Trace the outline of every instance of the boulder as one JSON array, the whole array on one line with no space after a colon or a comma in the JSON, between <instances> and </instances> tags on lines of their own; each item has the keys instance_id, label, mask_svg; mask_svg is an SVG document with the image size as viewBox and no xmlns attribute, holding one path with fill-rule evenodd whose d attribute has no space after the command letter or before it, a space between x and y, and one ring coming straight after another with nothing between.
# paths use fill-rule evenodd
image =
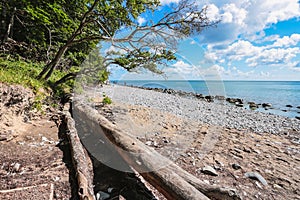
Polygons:
<instances>
[{"instance_id":1,"label":"boulder","mask_svg":"<svg viewBox=\"0 0 300 200\"><path fill-rule=\"evenodd\" d=\"M205 99L209 102L213 102L214 97L210 95L206 96L205 95Z\"/></svg>"},{"instance_id":2,"label":"boulder","mask_svg":"<svg viewBox=\"0 0 300 200\"><path fill-rule=\"evenodd\" d=\"M296 116L295 118L299 120L300 120L300 116Z\"/></svg>"},{"instance_id":3,"label":"boulder","mask_svg":"<svg viewBox=\"0 0 300 200\"><path fill-rule=\"evenodd\" d=\"M237 98L236 101L237 102L240 104L243 104L243 99Z\"/></svg>"},{"instance_id":4,"label":"boulder","mask_svg":"<svg viewBox=\"0 0 300 200\"><path fill-rule=\"evenodd\" d=\"M225 96L217 95L214 97L218 100L225 100Z\"/></svg>"},{"instance_id":5,"label":"boulder","mask_svg":"<svg viewBox=\"0 0 300 200\"><path fill-rule=\"evenodd\" d=\"M204 99L202 98L204 98L203 94L196 94L196 98Z\"/></svg>"},{"instance_id":6,"label":"boulder","mask_svg":"<svg viewBox=\"0 0 300 200\"><path fill-rule=\"evenodd\" d=\"M235 103L236 101L236 99L232 98L227 98L226 101L228 101L230 103Z\"/></svg>"},{"instance_id":7,"label":"boulder","mask_svg":"<svg viewBox=\"0 0 300 200\"><path fill-rule=\"evenodd\" d=\"M249 102L249 108L254 109L258 108L258 105L253 102Z\"/></svg>"},{"instance_id":8,"label":"boulder","mask_svg":"<svg viewBox=\"0 0 300 200\"><path fill-rule=\"evenodd\" d=\"M262 107L266 108L267 107L272 107L272 104L268 103L262 103Z\"/></svg>"},{"instance_id":9,"label":"boulder","mask_svg":"<svg viewBox=\"0 0 300 200\"><path fill-rule=\"evenodd\" d=\"M243 107L243 104L239 102L235 102L235 105L238 107Z\"/></svg>"}]
</instances>

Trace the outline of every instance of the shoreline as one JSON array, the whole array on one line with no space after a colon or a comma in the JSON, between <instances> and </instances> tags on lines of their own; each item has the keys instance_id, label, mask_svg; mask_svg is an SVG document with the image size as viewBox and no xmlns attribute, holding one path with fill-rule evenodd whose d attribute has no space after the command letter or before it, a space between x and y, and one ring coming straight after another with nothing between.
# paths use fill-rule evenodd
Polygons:
<instances>
[{"instance_id":1,"label":"shoreline","mask_svg":"<svg viewBox=\"0 0 300 200\"><path fill-rule=\"evenodd\" d=\"M101 93L100 97L104 93L114 101L134 105L138 105L158 109L162 111L172 113L181 117L189 118L200 122L223 127L250 132L262 133L266 132L268 133L290 135L296 135L300 133L300 120L281 116L273 114L254 111L240 107L224 104L226 103L221 104L214 102L209 102L193 98L187 98L182 96L159 92L151 89L141 89L136 87L132 87L117 85L105 85L96 91Z\"/></svg>"},{"instance_id":2,"label":"shoreline","mask_svg":"<svg viewBox=\"0 0 300 200\"><path fill-rule=\"evenodd\" d=\"M193 92L187 92L182 90L178 90L170 88L164 88L166 89L161 88L149 87L138 86L130 84L126 85L116 82L112 82L112 85L124 86L146 90L150 90L168 94L177 95L188 98L193 98L210 102L224 104L224 103L231 106L235 106L244 108L249 110L253 110L259 112L272 114L290 118L295 118L299 120L300 120L300 105L298 106L287 104L284 108L274 107L273 106L273 102L260 102L248 101L240 97L232 97L221 95L212 95Z\"/></svg>"},{"instance_id":3,"label":"shoreline","mask_svg":"<svg viewBox=\"0 0 300 200\"><path fill-rule=\"evenodd\" d=\"M170 86L163 88L159 88L151 86L150 87L140 86L138 81L135 83L126 83L126 81L121 82L115 81L110 81L114 85L126 86L148 90L152 90L160 92L168 92L172 94L194 98L199 98L209 97L211 101L215 101L218 103L224 103L235 106L242 107L260 112L273 114L291 118L295 118L300 120L300 105L294 102L290 102L286 101L285 104L280 104L276 101L266 100L261 99L259 96L251 98L252 97L243 97L235 95L231 95L224 94L222 95L218 94L212 95L208 93L202 92L198 93L195 91L190 92L188 91L178 90L174 89ZM244 81L247 82L261 82L259 81ZM223 99L217 99L221 97ZM283 82L288 82L286 81L280 81ZM149 82L145 81L147 84ZM192 80L188 82L193 82ZM228 82L233 82L232 80ZM241 82L240 80L236 82ZM274 82L273 80L269 82ZM298 80L294 82L299 82ZM259 99L255 99L258 97ZM267 81L262 81L265 82ZM293 81L288 81L291 82Z\"/></svg>"}]
</instances>

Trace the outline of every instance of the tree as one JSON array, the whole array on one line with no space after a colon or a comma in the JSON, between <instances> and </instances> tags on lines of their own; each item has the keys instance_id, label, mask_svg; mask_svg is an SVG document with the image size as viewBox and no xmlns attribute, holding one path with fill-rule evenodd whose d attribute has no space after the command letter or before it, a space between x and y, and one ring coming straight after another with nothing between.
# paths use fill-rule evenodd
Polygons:
<instances>
[{"instance_id":1,"label":"tree","mask_svg":"<svg viewBox=\"0 0 300 200\"><path fill-rule=\"evenodd\" d=\"M111 65L117 65L122 67L129 71L141 69L146 69L156 73L162 73L157 66L166 64L171 60L177 59L174 54L178 43L183 38L200 33L205 28L215 24L218 22L211 22L206 15L206 8L199 8L193 0L183 0L176 4L170 7L166 13L160 13L152 22L150 20L143 24L139 24L137 19L142 13L146 12L150 14L156 15L159 9L160 4L159 0L117 0L113 1L101 0L53 0L49 1L39 0L2 0L0 6L1 22L0 35L3 44L7 38L27 44L25 49L17 49L17 53L24 57L32 60L45 61L45 66L37 78L48 80L55 69L59 69L63 71L71 71L55 84L58 84L75 77L79 72L72 69L72 66L79 66L84 60L87 54L100 42L108 42L115 49L107 52L102 61L104 69Z\"/></svg>"},{"instance_id":2,"label":"tree","mask_svg":"<svg viewBox=\"0 0 300 200\"><path fill-rule=\"evenodd\" d=\"M5 43L9 39L24 44L25 49L16 49L17 51L10 53L15 53L27 59L35 61L43 61L47 62L52 60L57 51L57 49L65 43L75 27L80 23L82 8L85 7L88 2L85 0L53 0L49 1L39 0L3 0L0 4L0 12L1 16L0 25L0 34L1 44ZM75 64L79 65L83 61L86 54L97 44L96 40L75 45L68 49L63 64L64 66Z\"/></svg>"},{"instance_id":3,"label":"tree","mask_svg":"<svg viewBox=\"0 0 300 200\"><path fill-rule=\"evenodd\" d=\"M181 1L178 5L172 7L169 12L164 14L161 18L155 22L150 21L143 25L138 24L137 19L142 12L149 11L154 12L159 6L159 0L142 0L138 1L134 0L115 1L95 0L85 4L85 11L82 15L80 22L76 27L65 43L61 46L52 61L47 64L37 78L43 78L47 80L59 63L66 51L72 46L86 42L94 41L99 42L103 41L110 42L112 46L122 50L116 52L110 51L104 60L104 66L114 65L118 65L130 71L140 66L155 72L160 73L156 66L170 60L175 59L174 53L166 47L171 45L176 48L178 40L199 33L205 28L213 25L217 22L210 22L206 14L206 8L199 9L196 5L194 1L186 0ZM116 38L117 33L122 28L126 28L130 30L128 34L120 38ZM160 42L165 45L159 45ZM153 36L156 37L154 42Z\"/></svg>"}]
</instances>

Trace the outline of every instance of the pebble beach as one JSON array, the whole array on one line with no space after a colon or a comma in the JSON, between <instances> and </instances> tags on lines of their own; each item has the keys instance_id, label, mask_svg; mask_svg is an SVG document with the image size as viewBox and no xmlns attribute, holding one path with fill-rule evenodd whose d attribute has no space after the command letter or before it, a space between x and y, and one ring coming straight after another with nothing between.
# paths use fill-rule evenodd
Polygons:
<instances>
[{"instance_id":1,"label":"pebble beach","mask_svg":"<svg viewBox=\"0 0 300 200\"><path fill-rule=\"evenodd\" d=\"M286 135L298 133L300 132L300 120L294 118L290 118L268 113L264 113L257 111L246 109L242 107L238 107L224 103L209 102L195 98L188 98L177 95L169 94L156 91L118 85L106 85L99 89L100 93L107 95L114 101L128 104L148 107L157 109L174 114L178 116L194 120L208 124L213 125L240 130L258 133L263 133L282 134Z\"/></svg>"},{"instance_id":2,"label":"pebble beach","mask_svg":"<svg viewBox=\"0 0 300 200\"><path fill-rule=\"evenodd\" d=\"M243 199L297 199L300 194L299 186L300 120L248 109L224 102L209 102L204 99L195 98L194 95L183 95L177 92L173 93L159 91L119 85L105 85L100 88L86 88L85 98L89 98L87 104L93 105L96 110L119 128L169 159L182 168L208 184L222 185L234 188L239 192ZM106 96L112 99L112 104L103 104L102 99ZM165 163L161 163L158 168L164 167Z\"/></svg>"}]
</instances>

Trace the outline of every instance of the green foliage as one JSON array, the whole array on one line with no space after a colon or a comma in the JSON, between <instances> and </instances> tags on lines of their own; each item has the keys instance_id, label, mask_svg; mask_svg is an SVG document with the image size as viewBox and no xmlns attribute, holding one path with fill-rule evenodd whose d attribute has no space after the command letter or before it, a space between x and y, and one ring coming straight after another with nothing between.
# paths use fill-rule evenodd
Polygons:
<instances>
[{"instance_id":1,"label":"green foliage","mask_svg":"<svg viewBox=\"0 0 300 200\"><path fill-rule=\"evenodd\" d=\"M107 104L111 104L112 102L112 101L109 97L105 96L102 101L102 103Z\"/></svg>"},{"instance_id":2,"label":"green foliage","mask_svg":"<svg viewBox=\"0 0 300 200\"><path fill-rule=\"evenodd\" d=\"M20 60L8 60L1 58L0 59L0 78L1 82L3 82L13 84L19 84L25 86L23 87L31 88L36 94L42 88L47 88L47 84L45 82L36 80L35 77L38 73L39 70L43 67L43 63L35 63L27 62Z\"/></svg>"},{"instance_id":3,"label":"green foliage","mask_svg":"<svg viewBox=\"0 0 300 200\"><path fill-rule=\"evenodd\" d=\"M159 65L164 65L168 62L176 59L174 52L167 47L170 44L176 47L177 41L194 34L198 34L205 27L210 25L205 11L199 10L194 1L180 1L176 6L172 7L165 13L161 13L151 21L142 26L136 21L142 13L155 12L160 4L160 0L120 0L116 1L98 0L7 0L0 2L0 39L4 41L5 35L10 19L15 19L9 37L17 43L16 47L5 51L4 54L14 54L15 59L19 56L32 62L31 71L25 70L16 62L10 66L17 65L16 69L21 70L21 74L25 74L25 79L18 75L16 80L12 80L17 72L8 67L1 69L3 80L8 82L13 81L25 84L37 91L39 81L34 80L39 70L39 78L50 79L47 83L41 81L41 85L47 85L53 88L57 97L72 91L71 87L75 84L73 79L77 73L80 84L100 84L108 79L109 73L107 69L109 65L118 65L130 71L141 68L160 74ZM115 48L119 43L121 48L124 52L115 52L102 58L98 52L90 52L98 43L103 41L112 42ZM117 33L125 29L130 30L132 35L128 35L118 41ZM36 66L32 63L41 63ZM79 66L84 66L79 71Z\"/></svg>"},{"instance_id":4,"label":"green foliage","mask_svg":"<svg viewBox=\"0 0 300 200\"><path fill-rule=\"evenodd\" d=\"M41 110L43 104L46 103L46 98L52 93L51 86L51 81L53 82L57 79L65 75L66 74L57 70L55 71L54 75L49 82L42 81L35 78L44 65L44 63L37 63L27 62L23 60L15 60L5 59L0 57L0 81L5 83L14 84L18 84L23 86L32 90L36 96L33 103L33 107L39 110ZM64 93L71 93L72 83L68 82L57 88L53 92L54 97L59 99Z\"/></svg>"},{"instance_id":5,"label":"green foliage","mask_svg":"<svg viewBox=\"0 0 300 200\"><path fill-rule=\"evenodd\" d=\"M43 103L44 103L50 89L47 83L45 82L36 80L35 77L38 72L42 67L44 63L35 63L27 62L20 60L5 60L2 58L0 58L0 78L1 82L12 84L18 84L24 86L24 87L32 89L35 95L35 98L33 102L33 108L38 109L36 110L41 111Z\"/></svg>"},{"instance_id":6,"label":"green foliage","mask_svg":"<svg viewBox=\"0 0 300 200\"><path fill-rule=\"evenodd\" d=\"M78 75L76 79L77 85L75 86L81 89L83 85L96 85L100 83L104 83L108 78L110 73L109 72L103 65L103 59L99 52L99 48L95 50L90 52L90 53L86 59L82 64Z\"/></svg>"}]
</instances>

